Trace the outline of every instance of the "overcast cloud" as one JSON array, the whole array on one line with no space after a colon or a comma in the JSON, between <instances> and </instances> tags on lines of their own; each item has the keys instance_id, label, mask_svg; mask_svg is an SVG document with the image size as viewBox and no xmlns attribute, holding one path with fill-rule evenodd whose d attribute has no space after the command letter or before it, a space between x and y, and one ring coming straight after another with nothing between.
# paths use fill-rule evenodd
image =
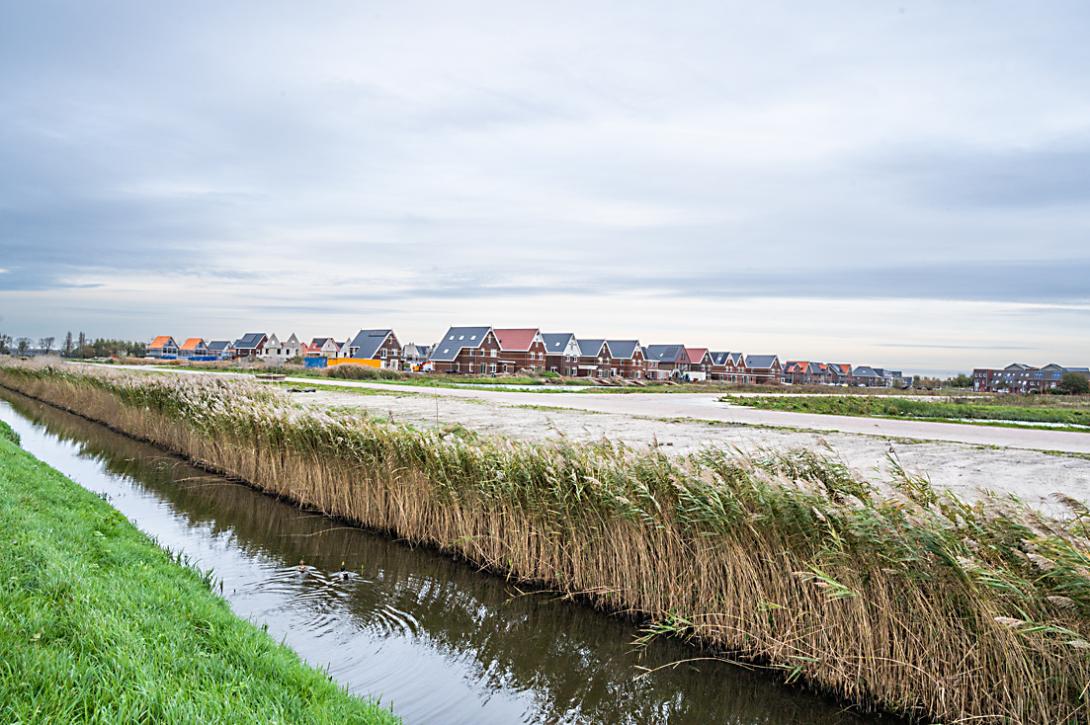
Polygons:
<instances>
[{"instance_id":1,"label":"overcast cloud","mask_svg":"<svg viewBox=\"0 0 1090 725\"><path fill-rule=\"evenodd\" d=\"M0 2L0 331L37 336L82 329L93 335L234 337L250 329L341 337L361 327L395 326L403 340L431 342L450 324L530 325L594 336L618 336L920 369L948 370L1010 361L1090 364L1090 48L1084 3L636 3L294 3Z\"/></svg>"}]
</instances>

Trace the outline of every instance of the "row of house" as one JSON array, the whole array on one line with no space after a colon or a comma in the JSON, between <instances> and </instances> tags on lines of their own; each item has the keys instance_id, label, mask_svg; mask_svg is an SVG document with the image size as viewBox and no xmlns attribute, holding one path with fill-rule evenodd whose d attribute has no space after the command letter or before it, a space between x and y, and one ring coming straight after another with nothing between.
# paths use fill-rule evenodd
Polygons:
<instances>
[{"instance_id":1,"label":"row of house","mask_svg":"<svg viewBox=\"0 0 1090 725\"><path fill-rule=\"evenodd\" d=\"M1040 367L1036 367L1020 363L1012 363L1004 368L978 368L973 370L973 389L982 392L1017 393L1040 393L1049 391L1057 387L1065 374L1074 373L1090 378L1090 367L1066 367L1053 363Z\"/></svg>"},{"instance_id":2,"label":"row of house","mask_svg":"<svg viewBox=\"0 0 1090 725\"><path fill-rule=\"evenodd\" d=\"M912 385L912 377L906 377L901 371L867 366L853 366L849 363L830 363L810 361L789 361L785 363L783 378L786 383L802 385L824 385L864 387L905 388Z\"/></svg>"},{"instance_id":3,"label":"row of house","mask_svg":"<svg viewBox=\"0 0 1090 725\"><path fill-rule=\"evenodd\" d=\"M551 371L567 377L620 378L635 380L713 380L742 384L798 384L882 387L907 387L909 381L898 371L840 363L789 361L784 365L776 354L748 354L680 344L642 344L638 339L581 338L570 332L555 333L533 328L496 328L485 326L451 326L436 345L401 344L393 329L364 329L339 341L331 337L316 337L305 343L294 334L282 339L274 333L248 333L233 341L190 338L178 346L170 335L158 337L148 347L148 356L161 358L254 360L279 365L291 360L367 361L377 367L456 374L505 374Z\"/></svg>"},{"instance_id":4,"label":"row of house","mask_svg":"<svg viewBox=\"0 0 1090 725\"><path fill-rule=\"evenodd\" d=\"M742 383L780 383L782 370L777 355L745 355L739 352L722 352L679 344L658 344L644 345L634 339L580 338L571 332L557 333L544 332L536 328L494 328L490 326L450 327L441 340L433 346L426 367L434 372L458 374L494 374L549 371L570 377L619 378L638 380L682 379L689 380L719 380Z\"/></svg>"}]
</instances>

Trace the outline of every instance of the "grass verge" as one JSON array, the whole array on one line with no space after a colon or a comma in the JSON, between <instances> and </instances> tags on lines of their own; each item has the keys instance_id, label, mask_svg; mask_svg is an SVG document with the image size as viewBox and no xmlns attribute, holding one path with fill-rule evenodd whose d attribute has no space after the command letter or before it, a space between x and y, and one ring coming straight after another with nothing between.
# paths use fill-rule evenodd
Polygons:
<instances>
[{"instance_id":1,"label":"grass verge","mask_svg":"<svg viewBox=\"0 0 1090 725\"><path fill-rule=\"evenodd\" d=\"M943 422L964 422L1022 428L1033 427L1036 423L1038 428L1054 430L1090 431L1090 409L1039 405L1029 406L1013 406L973 399L931 402L904 398L857 396L724 396L721 401L736 405L772 410L858 417L874 417Z\"/></svg>"},{"instance_id":2,"label":"grass verge","mask_svg":"<svg viewBox=\"0 0 1090 725\"><path fill-rule=\"evenodd\" d=\"M259 629L237 617L210 589L210 579L174 560L106 503L16 446L8 437L0 434L0 530L6 531L0 551L0 722L222 722L322 722L395 723L397 718L376 704L352 697Z\"/></svg>"},{"instance_id":3,"label":"grass verge","mask_svg":"<svg viewBox=\"0 0 1090 725\"><path fill-rule=\"evenodd\" d=\"M602 444L535 444L381 424L365 416L301 409L277 389L219 376L153 376L29 366L0 367L0 384L58 405L317 510L457 554L513 579L545 584L563 592L586 596L603 608L646 616L658 623L652 631L686 636L756 661L855 704L945 722L1011 723L1084 722L1090 717L1090 511L1079 501L1064 498L1071 515L1052 519L1014 499L985 497L971 504L902 472L880 489L858 480L841 464L806 451L744 459L715 449L683 457Z\"/></svg>"}]
</instances>

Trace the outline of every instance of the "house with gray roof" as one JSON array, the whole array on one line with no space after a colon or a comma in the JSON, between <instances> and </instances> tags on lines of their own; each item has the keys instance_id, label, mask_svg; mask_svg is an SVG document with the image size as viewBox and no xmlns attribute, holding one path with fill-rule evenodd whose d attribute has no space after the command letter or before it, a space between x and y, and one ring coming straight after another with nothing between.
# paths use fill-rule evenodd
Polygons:
<instances>
[{"instance_id":1,"label":"house with gray roof","mask_svg":"<svg viewBox=\"0 0 1090 725\"><path fill-rule=\"evenodd\" d=\"M578 375L578 366L580 355L580 348L573 333L541 333L546 349L546 369L565 376L574 377Z\"/></svg>"},{"instance_id":2,"label":"house with gray roof","mask_svg":"<svg viewBox=\"0 0 1090 725\"><path fill-rule=\"evenodd\" d=\"M751 382L755 384L780 384L782 380L782 366L776 354L766 355L746 355L745 360L745 368Z\"/></svg>"},{"instance_id":3,"label":"house with gray roof","mask_svg":"<svg viewBox=\"0 0 1090 725\"><path fill-rule=\"evenodd\" d=\"M232 359L234 356L234 347L232 342L228 340L215 340L207 343L208 354L213 355L222 360L227 359Z\"/></svg>"},{"instance_id":4,"label":"house with gray roof","mask_svg":"<svg viewBox=\"0 0 1090 725\"><path fill-rule=\"evenodd\" d=\"M497 362L500 346L491 326L474 326L470 327L450 327L441 339L433 345L427 364L435 372L462 374L495 374L497 370Z\"/></svg>"},{"instance_id":5,"label":"house with gray roof","mask_svg":"<svg viewBox=\"0 0 1090 725\"><path fill-rule=\"evenodd\" d=\"M741 352L718 351L709 351L710 362L709 371L709 377L713 380L742 384L750 382L744 363L744 356Z\"/></svg>"},{"instance_id":6,"label":"house with gray roof","mask_svg":"<svg viewBox=\"0 0 1090 725\"><path fill-rule=\"evenodd\" d=\"M360 331L348 341L344 347L347 358L380 361L382 367L396 369L400 368L402 349L396 335L392 329L367 329Z\"/></svg>"},{"instance_id":7,"label":"house with gray roof","mask_svg":"<svg viewBox=\"0 0 1090 725\"><path fill-rule=\"evenodd\" d=\"M609 346L605 339L576 339L580 351L577 372L579 377L589 377L604 378L615 377L617 373Z\"/></svg>"},{"instance_id":8,"label":"house with gray roof","mask_svg":"<svg viewBox=\"0 0 1090 725\"><path fill-rule=\"evenodd\" d=\"M647 377L657 379L681 378L689 369L689 359L683 344L653 344L645 347L644 351L647 368Z\"/></svg>"},{"instance_id":9,"label":"house with gray roof","mask_svg":"<svg viewBox=\"0 0 1090 725\"><path fill-rule=\"evenodd\" d=\"M258 332L254 333L247 333L234 342L235 357L239 359L248 359L252 360L257 358L261 355L268 338L267 334L263 332Z\"/></svg>"},{"instance_id":10,"label":"house with gray roof","mask_svg":"<svg viewBox=\"0 0 1090 725\"><path fill-rule=\"evenodd\" d=\"M607 340L606 343L612 356L618 374L625 379L644 379L646 375L645 359L643 349L638 340Z\"/></svg>"}]
</instances>

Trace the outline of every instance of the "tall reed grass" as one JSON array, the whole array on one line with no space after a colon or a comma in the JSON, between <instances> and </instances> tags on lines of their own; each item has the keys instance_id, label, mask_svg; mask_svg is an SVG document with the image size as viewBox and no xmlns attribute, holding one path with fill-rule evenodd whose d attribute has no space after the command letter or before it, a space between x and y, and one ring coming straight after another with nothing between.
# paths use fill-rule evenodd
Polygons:
<instances>
[{"instance_id":1,"label":"tall reed grass","mask_svg":"<svg viewBox=\"0 0 1090 725\"><path fill-rule=\"evenodd\" d=\"M1012 498L987 497L972 504L903 472L881 490L857 479L839 463L808 452L745 459L715 449L682 458L610 445L535 444L416 430L346 414L303 410L274 390L244 381L21 366L0 368L0 384L140 437L305 506L446 550L519 580L537 582L589 597L599 606L650 617L659 631L678 633L758 661L860 706L949 722L1040 723L1087 722L1090 717L1090 511L1078 501L1065 499L1071 515L1052 519Z\"/></svg>"}]
</instances>

